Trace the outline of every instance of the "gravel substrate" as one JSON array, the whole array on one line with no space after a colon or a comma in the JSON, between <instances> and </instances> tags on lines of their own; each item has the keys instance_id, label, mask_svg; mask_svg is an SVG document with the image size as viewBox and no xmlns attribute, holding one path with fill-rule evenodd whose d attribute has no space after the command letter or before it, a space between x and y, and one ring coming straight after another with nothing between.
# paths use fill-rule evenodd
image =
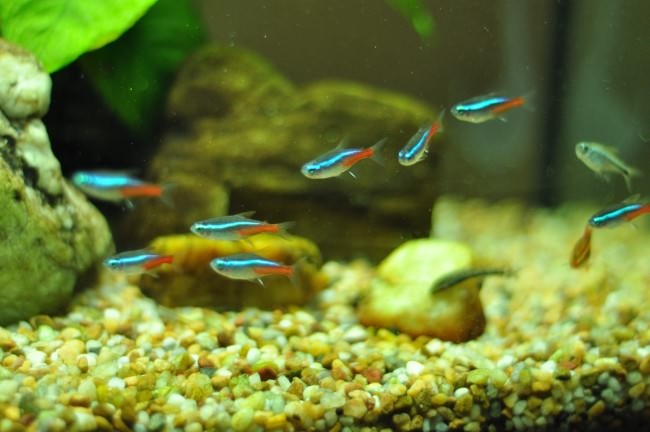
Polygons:
<instances>
[{"instance_id":1,"label":"gravel substrate","mask_svg":"<svg viewBox=\"0 0 650 432\"><path fill-rule=\"evenodd\" d=\"M0 431L39 430L183 430L189 432L208 430L254 431L259 430L426 430L579 430L640 427L650 416L650 339L648 301L650 285L650 235L642 222L637 230L627 227L594 233L594 248L588 268L575 270L567 265L572 246L582 231L589 209L561 209L555 212L531 211L514 204L488 207L478 201L463 203L444 199L435 209L436 236L468 242L483 262L515 269L514 278L487 278L481 293L487 316L487 331L476 340L459 345L423 337L415 339L386 330L360 327L354 307L373 275L370 267L362 262L348 264L328 263L324 270L335 280L312 307L272 311L249 310L221 313L199 308L164 309L123 279L107 278L100 288L82 293L66 316L57 317L40 316L0 331Z\"/></svg>"}]
</instances>

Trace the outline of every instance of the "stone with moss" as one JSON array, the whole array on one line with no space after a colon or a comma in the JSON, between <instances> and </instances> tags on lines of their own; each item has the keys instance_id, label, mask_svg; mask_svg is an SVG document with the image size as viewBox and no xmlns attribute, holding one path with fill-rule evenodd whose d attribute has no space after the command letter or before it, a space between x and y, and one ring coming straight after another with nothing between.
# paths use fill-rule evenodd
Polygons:
<instances>
[{"instance_id":1,"label":"stone with moss","mask_svg":"<svg viewBox=\"0 0 650 432\"><path fill-rule=\"evenodd\" d=\"M408 96L355 82L324 80L297 87L261 58L241 49L212 45L202 49L188 60L171 91L167 109L168 127L161 146L153 158L148 174L148 179L174 184L174 206L183 211L172 211L155 201L143 201L122 225L125 241L135 247L159 235L183 232L196 220L254 209L258 216L275 221L292 220L296 222L296 233L314 240L328 257L349 257L360 254L379 259L403 241L404 235L425 234L428 230L430 204L437 195L435 162L441 140L434 141L429 159L412 167L401 167L397 162L397 152L421 125L438 117L433 109ZM343 139L351 147L370 146L385 137L389 138L382 152L386 166L363 160L353 168L356 180L347 174L327 180L310 180L302 175L300 169L304 163L332 149Z\"/></svg>"},{"instance_id":2,"label":"stone with moss","mask_svg":"<svg viewBox=\"0 0 650 432\"><path fill-rule=\"evenodd\" d=\"M106 222L100 213L78 191L68 184L62 175L59 163L52 153L46 129L40 118L47 110L49 103L50 79L32 55L19 48L0 40L0 75L10 78L15 85L7 87L0 85L0 208L0 236L3 246L0 252L0 325L12 323L38 314L59 312L68 302L76 285L86 277L91 276L97 262L113 250L112 238Z\"/></svg>"}]
</instances>

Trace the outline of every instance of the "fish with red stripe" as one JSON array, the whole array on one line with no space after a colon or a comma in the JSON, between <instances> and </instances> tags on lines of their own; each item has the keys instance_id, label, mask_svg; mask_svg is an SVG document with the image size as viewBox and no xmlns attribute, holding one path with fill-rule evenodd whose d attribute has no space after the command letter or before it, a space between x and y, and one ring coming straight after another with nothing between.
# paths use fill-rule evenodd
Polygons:
<instances>
[{"instance_id":1,"label":"fish with red stripe","mask_svg":"<svg viewBox=\"0 0 650 432\"><path fill-rule=\"evenodd\" d=\"M339 144L336 148L303 165L301 171L304 176L311 179L321 179L335 177L349 170L354 165L361 160L369 158L382 165L382 160L379 152L385 143L387 138L383 138L371 147L361 148L343 148L343 143ZM352 171L348 172L354 177Z\"/></svg>"},{"instance_id":2,"label":"fish with red stripe","mask_svg":"<svg viewBox=\"0 0 650 432\"><path fill-rule=\"evenodd\" d=\"M493 94L485 95L473 98L454 105L451 109L452 115L459 120L474 123L482 123L494 119L507 120L503 115L507 112L518 107L528 106L528 100L532 93L526 94L528 95L513 97L514 98Z\"/></svg>"},{"instance_id":3,"label":"fish with red stripe","mask_svg":"<svg viewBox=\"0 0 650 432\"><path fill-rule=\"evenodd\" d=\"M89 196L97 199L119 203L124 202L130 207L132 206L131 199L145 197L155 197L159 198L164 202L171 204L168 193L169 191L169 185L161 185L153 183L149 183L136 178L124 172L120 171L99 170L97 171L79 171L73 174L71 180L76 186Z\"/></svg>"},{"instance_id":4,"label":"fish with red stripe","mask_svg":"<svg viewBox=\"0 0 650 432\"><path fill-rule=\"evenodd\" d=\"M147 249L136 250L123 252L108 258L103 263L105 267L114 272L130 274L138 274L147 273L152 274L156 268L164 264L173 264L174 257L170 255L163 255L155 253Z\"/></svg>"},{"instance_id":5,"label":"fish with red stripe","mask_svg":"<svg viewBox=\"0 0 650 432\"><path fill-rule=\"evenodd\" d=\"M220 275L233 279L237 279L253 281L256 280L263 285L261 278L271 276L287 276L298 287L298 282L296 270L298 263L291 265L286 265L253 253L239 253L213 259L210 263L211 268Z\"/></svg>"},{"instance_id":6,"label":"fish with red stripe","mask_svg":"<svg viewBox=\"0 0 650 432\"><path fill-rule=\"evenodd\" d=\"M615 227L624 222L628 222L644 214L650 213L650 203L636 203L624 202L601 211L590 217L587 224L593 228Z\"/></svg>"},{"instance_id":7,"label":"fish with red stripe","mask_svg":"<svg viewBox=\"0 0 650 432\"><path fill-rule=\"evenodd\" d=\"M252 211L238 214L213 218L194 223L190 228L193 233L201 237L218 240L240 240L253 235L264 233L287 235L286 230L294 224L293 222L273 223L269 223L265 221L261 221L249 218L256 212Z\"/></svg>"}]
</instances>

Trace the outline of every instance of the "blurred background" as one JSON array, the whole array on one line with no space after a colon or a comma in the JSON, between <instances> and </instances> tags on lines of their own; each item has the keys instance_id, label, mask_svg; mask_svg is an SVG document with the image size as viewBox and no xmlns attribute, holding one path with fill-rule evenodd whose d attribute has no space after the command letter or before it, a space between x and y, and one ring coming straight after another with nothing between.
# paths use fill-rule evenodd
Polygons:
<instances>
[{"instance_id":1,"label":"blurred background","mask_svg":"<svg viewBox=\"0 0 650 432\"><path fill-rule=\"evenodd\" d=\"M209 39L251 49L260 54L295 83L302 84L324 78L352 80L414 96L438 110L468 98L496 91L512 96L532 93L529 110L516 110L508 115L508 122L495 121L477 125L462 123L447 115L444 152L438 165L441 192L492 198L520 198L547 206L567 200L610 201L626 193L624 183L616 176L609 184L600 180L575 158L574 147L578 140L598 141L617 147L623 159L643 170L650 160L650 35L646 0L615 2L603 0L528 2L501 0L421 1L432 22L430 37L424 39L414 30L415 24L397 10L397 2L369 0L309 0L273 2L262 0L193 0L193 5ZM159 138L155 132L146 136L131 133L101 102L81 69L74 65L54 74L53 102L47 123L54 147L68 173L79 167L124 165L127 157L131 166L146 166ZM635 191L648 194L647 176L634 180ZM101 152L102 147L120 151Z\"/></svg>"}]
</instances>

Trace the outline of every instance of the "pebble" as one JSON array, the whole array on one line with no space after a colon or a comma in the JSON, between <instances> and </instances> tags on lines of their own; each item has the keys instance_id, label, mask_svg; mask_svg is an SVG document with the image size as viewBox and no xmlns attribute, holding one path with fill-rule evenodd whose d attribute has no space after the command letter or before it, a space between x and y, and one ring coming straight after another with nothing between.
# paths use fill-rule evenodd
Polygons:
<instances>
[{"instance_id":1,"label":"pebble","mask_svg":"<svg viewBox=\"0 0 650 432\"><path fill-rule=\"evenodd\" d=\"M253 422L254 410L248 407L244 407L236 412L232 417L231 423L232 427L235 431L245 431L251 426Z\"/></svg>"},{"instance_id":2,"label":"pebble","mask_svg":"<svg viewBox=\"0 0 650 432\"><path fill-rule=\"evenodd\" d=\"M469 372L467 378L467 382L472 384L485 385L490 377L490 374L489 370L483 369L476 369Z\"/></svg>"},{"instance_id":3,"label":"pebble","mask_svg":"<svg viewBox=\"0 0 650 432\"><path fill-rule=\"evenodd\" d=\"M339 393L335 392L325 392L320 399L320 403L322 407L326 410L337 408L344 406L346 402L345 396Z\"/></svg>"},{"instance_id":4,"label":"pebble","mask_svg":"<svg viewBox=\"0 0 650 432\"><path fill-rule=\"evenodd\" d=\"M29 360L32 366L32 367L36 367L40 366L44 364L47 357L47 354L43 352L37 350L33 350L33 351L28 352L26 356L27 360Z\"/></svg>"},{"instance_id":5,"label":"pebble","mask_svg":"<svg viewBox=\"0 0 650 432\"><path fill-rule=\"evenodd\" d=\"M352 417L358 419L362 418L367 412L367 408L363 400L359 399L352 399L347 401L344 407L344 415Z\"/></svg>"},{"instance_id":6,"label":"pebble","mask_svg":"<svg viewBox=\"0 0 650 432\"><path fill-rule=\"evenodd\" d=\"M420 375L424 369L424 365L416 361L411 360L406 363L406 370L407 374L411 376L415 376Z\"/></svg>"},{"instance_id":7,"label":"pebble","mask_svg":"<svg viewBox=\"0 0 650 432\"><path fill-rule=\"evenodd\" d=\"M86 347L85 343L80 340L76 339L67 340L56 352L59 358L68 365L76 365L77 361L79 355L85 352Z\"/></svg>"},{"instance_id":8,"label":"pebble","mask_svg":"<svg viewBox=\"0 0 650 432\"><path fill-rule=\"evenodd\" d=\"M258 348L254 347L249 349L246 356L246 360L249 365L253 365L254 364L259 360L261 356L261 352Z\"/></svg>"},{"instance_id":9,"label":"pebble","mask_svg":"<svg viewBox=\"0 0 650 432\"><path fill-rule=\"evenodd\" d=\"M124 390L126 386L124 379L117 377L114 377L110 378L107 384L108 387L114 388L120 390Z\"/></svg>"},{"instance_id":10,"label":"pebble","mask_svg":"<svg viewBox=\"0 0 650 432\"><path fill-rule=\"evenodd\" d=\"M597 402L590 407L588 411L588 415L591 417L595 417L600 415L604 412L605 408L605 404L602 400L598 400Z\"/></svg>"},{"instance_id":11,"label":"pebble","mask_svg":"<svg viewBox=\"0 0 650 432\"><path fill-rule=\"evenodd\" d=\"M19 387L19 382L12 380L2 380L0 383L0 401L4 401L6 402L11 400L17 391Z\"/></svg>"},{"instance_id":12,"label":"pebble","mask_svg":"<svg viewBox=\"0 0 650 432\"><path fill-rule=\"evenodd\" d=\"M344 333L343 338L346 342L351 343L355 343L359 342L364 341L368 338L368 334L367 330L363 327L358 325L355 325L350 328Z\"/></svg>"},{"instance_id":13,"label":"pebble","mask_svg":"<svg viewBox=\"0 0 650 432\"><path fill-rule=\"evenodd\" d=\"M514 404L513 409L513 414L517 416L522 415L525 410L527 406L527 401L525 400L519 400Z\"/></svg>"}]
</instances>

